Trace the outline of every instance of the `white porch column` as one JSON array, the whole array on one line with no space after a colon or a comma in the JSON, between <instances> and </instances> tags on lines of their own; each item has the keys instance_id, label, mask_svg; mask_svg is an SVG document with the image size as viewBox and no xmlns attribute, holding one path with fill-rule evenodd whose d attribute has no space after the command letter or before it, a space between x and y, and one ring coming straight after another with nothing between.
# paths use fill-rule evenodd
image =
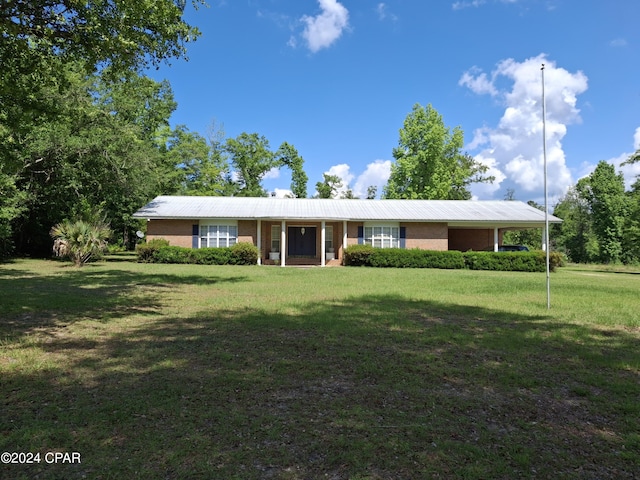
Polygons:
<instances>
[{"instance_id":1,"label":"white porch column","mask_svg":"<svg viewBox=\"0 0 640 480\"><path fill-rule=\"evenodd\" d=\"M285 266L286 244L286 221L282 219L281 224L281 241L280 254L281 266L283 267Z\"/></svg>"},{"instance_id":2,"label":"white porch column","mask_svg":"<svg viewBox=\"0 0 640 480\"><path fill-rule=\"evenodd\" d=\"M347 222L345 219L343 222L343 227L342 256L342 262L344 262L344 254L345 250L347 247L348 236L347 235Z\"/></svg>"},{"instance_id":3,"label":"white porch column","mask_svg":"<svg viewBox=\"0 0 640 480\"><path fill-rule=\"evenodd\" d=\"M326 264L326 250L325 246L326 238L326 221L322 219L321 224L321 265L323 268Z\"/></svg>"},{"instance_id":4,"label":"white porch column","mask_svg":"<svg viewBox=\"0 0 640 480\"><path fill-rule=\"evenodd\" d=\"M261 221L259 218L257 221L257 246L259 251L258 255L257 264L261 266L262 256L262 244L261 225Z\"/></svg>"},{"instance_id":5,"label":"white porch column","mask_svg":"<svg viewBox=\"0 0 640 480\"><path fill-rule=\"evenodd\" d=\"M495 227L494 230L494 252L496 252L498 251L499 243L499 231L498 227Z\"/></svg>"}]
</instances>

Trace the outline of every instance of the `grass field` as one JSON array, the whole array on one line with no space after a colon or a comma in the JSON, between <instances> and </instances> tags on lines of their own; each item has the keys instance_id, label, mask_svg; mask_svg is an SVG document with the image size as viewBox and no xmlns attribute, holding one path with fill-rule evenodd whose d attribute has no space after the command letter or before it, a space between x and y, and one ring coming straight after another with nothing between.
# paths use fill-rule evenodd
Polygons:
<instances>
[{"instance_id":1,"label":"grass field","mask_svg":"<svg viewBox=\"0 0 640 480\"><path fill-rule=\"evenodd\" d=\"M0 477L13 479L138 478L181 479L379 479L461 478L470 479L567 478L585 479L638 478L640 470L640 271L568 266L551 275L551 311L546 310L545 274L351 268L223 267L137 264L125 257L116 257L79 269L54 261L20 260L0 265L0 452L31 452L40 463L0 465ZM56 453L77 453L81 463L53 463Z\"/></svg>"}]
</instances>

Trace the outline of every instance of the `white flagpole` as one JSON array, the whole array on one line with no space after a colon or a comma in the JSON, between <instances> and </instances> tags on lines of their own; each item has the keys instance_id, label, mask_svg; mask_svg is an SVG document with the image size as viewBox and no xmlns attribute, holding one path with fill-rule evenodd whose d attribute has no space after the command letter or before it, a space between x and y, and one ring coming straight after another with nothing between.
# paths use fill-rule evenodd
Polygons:
<instances>
[{"instance_id":1,"label":"white flagpole","mask_svg":"<svg viewBox=\"0 0 640 480\"><path fill-rule=\"evenodd\" d=\"M544 72L545 66L543 63L541 68L542 88L542 110L543 132L543 148L544 170L544 185L545 207L545 240L544 238L546 257L546 280L547 302L547 309L551 309L550 298L550 256L549 233L548 204L547 173L546 137L546 117L545 94L545 87Z\"/></svg>"}]
</instances>

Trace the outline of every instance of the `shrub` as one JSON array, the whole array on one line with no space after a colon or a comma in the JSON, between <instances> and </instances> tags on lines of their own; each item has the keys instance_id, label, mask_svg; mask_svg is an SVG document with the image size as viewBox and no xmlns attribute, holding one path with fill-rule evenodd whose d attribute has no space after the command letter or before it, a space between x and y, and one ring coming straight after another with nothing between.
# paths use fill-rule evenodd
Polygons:
<instances>
[{"instance_id":1,"label":"shrub","mask_svg":"<svg viewBox=\"0 0 640 480\"><path fill-rule=\"evenodd\" d=\"M183 248L184 252L183 253L184 257L179 263L187 263L209 265L220 265L229 264L231 255L228 248L206 247L198 249Z\"/></svg>"},{"instance_id":2,"label":"shrub","mask_svg":"<svg viewBox=\"0 0 640 480\"><path fill-rule=\"evenodd\" d=\"M370 266L370 258L373 253L375 253L375 249L371 246L367 245L353 245L346 248L344 252L344 264L350 266Z\"/></svg>"},{"instance_id":3,"label":"shrub","mask_svg":"<svg viewBox=\"0 0 640 480\"><path fill-rule=\"evenodd\" d=\"M151 263L182 264L195 263L191 254L191 249L177 246L172 246L163 246L159 248L153 253Z\"/></svg>"},{"instance_id":4,"label":"shrub","mask_svg":"<svg viewBox=\"0 0 640 480\"><path fill-rule=\"evenodd\" d=\"M465 252L464 257L466 262L467 268L474 270L513 271L536 272L545 272L546 257L545 252L535 251L533 252Z\"/></svg>"},{"instance_id":5,"label":"shrub","mask_svg":"<svg viewBox=\"0 0 640 480\"><path fill-rule=\"evenodd\" d=\"M256 246L251 243L245 242L241 242L234 245L230 248L232 263L238 265L253 265L257 264L259 254L259 250Z\"/></svg>"},{"instance_id":6,"label":"shrub","mask_svg":"<svg viewBox=\"0 0 640 480\"><path fill-rule=\"evenodd\" d=\"M147 242L139 243L141 244L136 245L136 251L139 263L150 263L154 262L154 255L159 248L169 246L169 240L158 238L160 239L153 239Z\"/></svg>"},{"instance_id":7,"label":"shrub","mask_svg":"<svg viewBox=\"0 0 640 480\"><path fill-rule=\"evenodd\" d=\"M376 249L371 255L369 261L370 265L376 267L417 268L461 269L465 267L464 257L461 252L455 251L433 251L417 249Z\"/></svg>"},{"instance_id":8,"label":"shrub","mask_svg":"<svg viewBox=\"0 0 640 480\"><path fill-rule=\"evenodd\" d=\"M65 219L51 229L50 234L54 241L53 251L56 256L70 259L76 266L80 267L92 259L99 258L107 248L108 240L111 235L111 231L108 225L104 223L93 223L80 220L73 221Z\"/></svg>"},{"instance_id":9,"label":"shrub","mask_svg":"<svg viewBox=\"0 0 640 480\"><path fill-rule=\"evenodd\" d=\"M507 271L542 272L546 270L546 255L543 251L525 252L492 252L470 251L465 253L457 251L435 251L416 249L380 249L365 245L355 245L347 248L345 252L345 265L354 266L388 267L399 268L424 268L461 269ZM557 252L550 252L550 270L554 271L559 266L563 266L563 256Z\"/></svg>"},{"instance_id":10,"label":"shrub","mask_svg":"<svg viewBox=\"0 0 640 480\"><path fill-rule=\"evenodd\" d=\"M231 247L216 247L195 249L168 245L168 242L164 243L151 244L156 241L151 241L145 246L137 248L140 261L159 263L186 264L221 265L253 265L257 263L258 255L258 248L249 243L239 243Z\"/></svg>"}]
</instances>

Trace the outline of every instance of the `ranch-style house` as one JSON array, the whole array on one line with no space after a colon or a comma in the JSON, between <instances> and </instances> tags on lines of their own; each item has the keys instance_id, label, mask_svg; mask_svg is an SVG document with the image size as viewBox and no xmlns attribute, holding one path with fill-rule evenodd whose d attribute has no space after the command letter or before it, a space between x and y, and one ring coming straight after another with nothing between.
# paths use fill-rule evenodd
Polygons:
<instances>
[{"instance_id":1,"label":"ranch-style house","mask_svg":"<svg viewBox=\"0 0 640 480\"><path fill-rule=\"evenodd\" d=\"M379 248L415 248L433 250L497 250L502 241L503 232L510 229L545 228L545 213L520 201L392 200L320 199L221 197L197 196L159 196L135 213L133 217L147 220L147 239L164 238L172 245L195 248L212 247L227 247L239 242L248 242L257 246L260 252L258 263L281 265L341 265L345 248L351 245L366 244ZM549 214L549 223L562 222L559 218Z\"/></svg>"}]
</instances>

